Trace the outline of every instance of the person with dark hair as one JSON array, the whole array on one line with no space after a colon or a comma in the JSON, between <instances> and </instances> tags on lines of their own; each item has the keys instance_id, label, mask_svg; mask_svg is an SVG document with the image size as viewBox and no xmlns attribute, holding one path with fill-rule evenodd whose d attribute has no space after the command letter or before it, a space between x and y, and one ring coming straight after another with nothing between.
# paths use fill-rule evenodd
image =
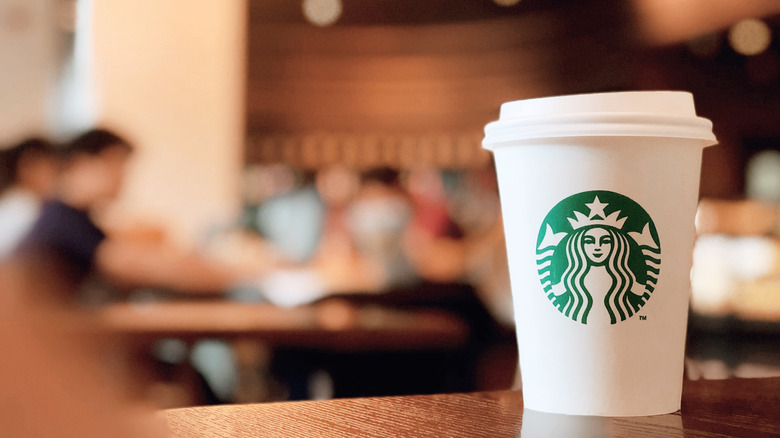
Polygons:
<instances>
[{"instance_id":1,"label":"person with dark hair","mask_svg":"<svg viewBox=\"0 0 780 438\"><path fill-rule=\"evenodd\" d=\"M0 234L0 259L8 256L28 231L38 216L43 202L53 195L57 177L58 165L55 148L47 141L33 136L4 151L0 155Z\"/></svg>"},{"instance_id":2,"label":"person with dark hair","mask_svg":"<svg viewBox=\"0 0 780 438\"><path fill-rule=\"evenodd\" d=\"M93 129L78 136L66 145L62 151L63 165L59 180L57 198L46 203L39 218L16 252L22 263L49 275L53 272L61 281L51 298L67 306L105 300L105 294L89 286L108 286L109 294L123 290L151 289L181 295L228 295L238 289L250 288L265 275L263 266L247 268L219 263L193 252L184 252L160 242L146 239L132 239L107 232L92 217L117 197L122 187L126 166L133 152L132 144L123 137L107 129ZM228 345L216 342L195 344L192 355L193 366L203 375L212 391L220 390L219 399L227 399L234 389L236 371ZM207 368L216 363L217 369Z\"/></svg>"},{"instance_id":3,"label":"person with dark hair","mask_svg":"<svg viewBox=\"0 0 780 438\"><path fill-rule=\"evenodd\" d=\"M202 294L222 294L248 277L252 278L260 273L249 274L205 259L195 254L184 254L157 242L136 241L111 237L92 219L94 214L117 197L121 189L126 166L133 149L130 143L120 135L105 129L93 129L76 137L62 149L63 165L60 173L57 197L44 205L41 215L16 251L19 256L32 261L45 261L47 266L56 265L64 279L78 286L94 273L110 283L131 289L137 287L154 287L183 293ZM73 301L75 297L63 297L68 301Z\"/></svg>"},{"instance_id":4,"label":"person with dark hair","mask_svg":"<svg viewBox=\"0 0 780 438\"><path fill-rule=\"evenodd\" d=\"M83 133L72 140L62 151L62 155L66 158L72 157L81 154L91 155L95 156L110 148L116 148L121 149L127 152L132 152L133 148L128 140L116 133L106 129L96 128Z\"/></svg>"}]
</instances>

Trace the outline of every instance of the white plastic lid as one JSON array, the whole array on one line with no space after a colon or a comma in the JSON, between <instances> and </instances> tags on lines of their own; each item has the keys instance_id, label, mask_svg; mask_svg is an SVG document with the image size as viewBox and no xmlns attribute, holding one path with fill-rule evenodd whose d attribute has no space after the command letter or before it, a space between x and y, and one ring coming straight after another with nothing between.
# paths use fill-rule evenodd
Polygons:
<instances>
[{"instance_id":1,"label":"white plastic lid","mask_svg":"<svg viewBox=\"0 0 780 438\"><path fill-rule=\"evenodd\" d=\"M634 91L572 95L522 100L504 103L501 107L499 120L486 125L483 147L491 150L505 145L523 143L534 139L588 136L642 136L676 138L699 140L700 146L708 146L716 143L710 120L696 116L692 93L677 91Z\"/></svg>"}]
</instances>

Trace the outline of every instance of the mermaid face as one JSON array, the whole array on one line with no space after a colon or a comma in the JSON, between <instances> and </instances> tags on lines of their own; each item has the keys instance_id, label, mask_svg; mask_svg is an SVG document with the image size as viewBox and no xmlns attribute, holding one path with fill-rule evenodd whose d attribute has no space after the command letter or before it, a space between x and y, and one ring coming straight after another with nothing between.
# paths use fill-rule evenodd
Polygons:
<instances>
[{"instance_id":1,"label":"mermaid face","mask_svg":"<svg viewBox=\"0 0 780 438\"><path fill-rule=\"evenodd\" d=\"M613 246L613 239L606 229L598 227L595 227L585 232L583 239L583 249L589 261L596 265L603 264L612 250Z\"/></svg>"}]
</instances>

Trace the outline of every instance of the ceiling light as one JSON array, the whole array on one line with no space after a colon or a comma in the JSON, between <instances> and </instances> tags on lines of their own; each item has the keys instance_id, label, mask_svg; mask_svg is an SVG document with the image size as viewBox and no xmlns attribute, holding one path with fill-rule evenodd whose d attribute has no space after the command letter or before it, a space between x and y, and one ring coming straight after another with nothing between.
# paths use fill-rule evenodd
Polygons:
<instances>
[{"instance_id":1,"label":"ceiling light","mask_svg":"<svg viewBox=\"0 0 780 438\"><path fill-rule=\"evenodd\" d=\"M303 0L302 7L304 15L308 21L319 26L328 26L334 24L342 14L342 5L341 0Z\"/></svg>"},{"instance_id":2,"label":"ceiling light","mask_svg":"<svg viewBox=\"0 0 780 438\"><path fill-rule=\"evenodd\" d=\"M770 28L763 21L755 19L747 19L739 22L730 29L728 37L731 47L737 52L744 55L756 55L766 50L771 42L772 37Z\"/></svg>"}]
</instances>

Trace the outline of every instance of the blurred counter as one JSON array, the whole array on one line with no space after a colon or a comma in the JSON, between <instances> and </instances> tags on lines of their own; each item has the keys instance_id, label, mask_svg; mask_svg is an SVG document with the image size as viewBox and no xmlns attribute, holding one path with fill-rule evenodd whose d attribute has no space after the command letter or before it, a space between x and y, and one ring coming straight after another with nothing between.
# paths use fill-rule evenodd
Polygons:
<instances>
[{"instance_id":1,"label":"blurred counter","mask_svg":"<svg viewBox=\"0 0 780 438\"><path fill-rule=\"evenodd\" d=\"M705 199L701 201L696 220L697 237L693 256L691 309L695 315L713 318L730 318L740 321L765 323L753 326L773 328L780 325L780 205L747 200L733 201Z\"/></svg>"}]
</instances>

